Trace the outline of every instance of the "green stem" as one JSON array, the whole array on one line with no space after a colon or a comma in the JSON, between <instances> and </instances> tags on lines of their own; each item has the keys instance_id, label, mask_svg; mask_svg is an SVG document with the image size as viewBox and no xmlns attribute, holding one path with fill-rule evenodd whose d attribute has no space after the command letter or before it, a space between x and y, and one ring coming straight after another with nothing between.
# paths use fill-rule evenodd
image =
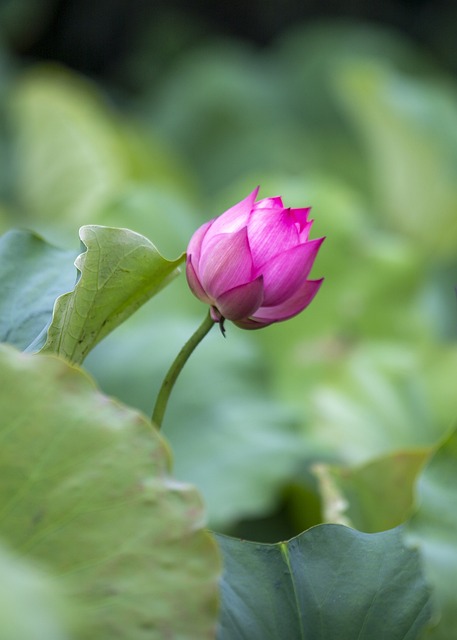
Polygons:
<instances>
[{"instance_id":1,"label":"green stem","mask_svg":"<svg viewBox=\"0 0 457 640\"><path fill-rule=\"evenodd\" d=\"M152 416L152 420L158 429L161 428L169 397L176 381L182 369L190 356L197 346L208 333L215 324L209 312L197 330L185 344L178 354L167 373L163 381L159 392L156 401Z\"/></svg>"}]
</instances>

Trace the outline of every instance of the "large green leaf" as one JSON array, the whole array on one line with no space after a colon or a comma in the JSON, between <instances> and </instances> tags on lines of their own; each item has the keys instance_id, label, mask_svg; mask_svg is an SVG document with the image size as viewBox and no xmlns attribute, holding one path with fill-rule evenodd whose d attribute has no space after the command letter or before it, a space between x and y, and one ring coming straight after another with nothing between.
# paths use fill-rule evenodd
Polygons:
<instances>
[{"instance_id":1,"label":"large green leaf","mask_svg":"<svg viewBox=\"0 0 457 640\"><path fill-rule=\"evenodd\" d=\"M424 558L426 571L429 579L435 590L436 598L441 609L441 616L438 626L431 630L429 637L435 640L454 640L456 636L457 622L456 594L457 558L457 430L454 430L441 444L419 478L418 489L418 502L416 512L407 525L408 536L412 544L419 548Z\"/></svg>"},{"instance_id":2,"label":"large green leaf","mask_svg":"<svg viewBox=\"0 0 457 640\"><path fill-rule=\"evenodd\" d=\"M225 570L222 582L222 607L218 640L275 640L279 638L311 638L315 640L382 640L412 640L419 637L431 615L430 593L421 573L419 556L416 552L405 548L399 528L379 534L366 534L338 525L320 525L287 542L270 545L248 542L218 535L217 539L224 556Z\"/></svg>"},{"instance_id":3,"label":"large green leaf","mask_svg":"<svg viewBox=\"0 0 457 640\"><path fill-rule=\"evenodd\" d=\"M0 627L2 640L23 640L27 639L40 640L68 640L69 637L65 630L67 613L62 596L59 592L57 582L40 569L16 557L2 546L0 548Z\"/></svg>"},{"instance_id":4,"label":"large green leaf","mask_svg":"<svg viewBox=\"0 0 457 640\"><path fill-rule=\"evenodd\" d=\"M13 230L0 237L0 341L10 343L21 349L25 349L43 332L51 319L53 307L56 298L63 293L72 289L75 281L75 271L73 263L77 253L54 248L36 235L25 231Z\"/></svg>"},{"instance_id":5,"label":"large green leaf","mask_svg":"<svg viewBox=\"0 0 457 640\"><path fill-rule=\"evenodd\" d=\"M124 229L95 226L85 226L80 229L80 237L87 250L79 255L75 263L81 275L73 291L60 297L56 302L53 318L42 353L57 353L74 363L81 363L89 351L104 337L167 284L180 271L176 268L183 261L183 256L174 261L165 260L150 241L137 233Z\"/></svg>"},{"instance_id":6,"label":"large green leaf","mask_svg":"<svg viewBox=\"0 0 457 640\"><path fill-rule=\"evenodd\" d=\"M0 349L0 412L2 416L0 460L0 535L23 556L39 561L60 579L62 586L80 608L80 626L76 637L85 640L123 638L131 640L163 640L167 638L210 638L214 630L216 611L219 562L213 540L202 528L204 521L201 501L196 491L189 485L180 484L169 476L169 456L163 440L140 414L108 399L97 390L88 376L59 358L22 354L4 344Z\"/></svg>"}]
</instances>

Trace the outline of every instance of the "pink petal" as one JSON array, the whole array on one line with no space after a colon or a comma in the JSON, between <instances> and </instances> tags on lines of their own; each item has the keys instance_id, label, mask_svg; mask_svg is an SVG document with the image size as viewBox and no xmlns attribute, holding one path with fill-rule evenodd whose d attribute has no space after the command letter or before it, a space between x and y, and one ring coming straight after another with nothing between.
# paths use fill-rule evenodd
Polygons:
<instances>
[{"instance_id":1,"label":"pink petal","mask_svg":"<svg viewBox=\"0 0 457 640\"><path fill-rule=\"evenodd\" d=\"M277 196L278 197L265 198L258 201L254 206L254 210L267 208L268 209L285 209L281 197Z\"/></svg>"},{"instance_id":2,"label":"pink petal","mask_svg":"<svg viewBox=\"0 0 457 640\"><path fill-rule=\"evenodd\" d=\"M197 229L193 235L189 243L187 250L187 256L190 257L191 255L194 267L198 269L198 266L200 259L202 242L207 232L212 225L215 220L210 220Z\"/></svg>"},{"instance_id":3,"label":"pink petal","mask_svg":"<svg viewBox=\"0 0 457 640\"><path fill-rule=\"evenodd\" d=\"M247 235L247 230L245 226L236 233L213 235L202 251L199 268L199 278L204 290L211 298L216 299L227 291L252 280L253 265Z\"/></svg>"},{"instance_id":4,"label":"pink petal","mask_svg":"<svg viewBox=\"0 0 457 640\"><path fill-rule=\"evenodd\" d=\"M196 271L193 266L193 259L191 255L188 255L186 263L186 273L187 281L191 290L197 298L206 303L211 304L211 301L206 294L203 288L197 275Z\"/></svg>"},{"instance_id":5,"label":"pink petal","mask_svg":"<svg viewBox=\"0 0 457 640\"><path fill-rule=\"evenodd\" d=\"M240 320L247 317L255 312L261 306L263 299L263 279L261 275L256 280L236 287L224 293L216 299L216 306L223 317L229 320Z\"/></svg>"},{"instance_id":6,"label":"pink petal","mask_svg":"<svg viewBox=\"0 0 457 640\"><path fill-rule=\"evenodd\" d=\"M274 257L266 264L262 267L261 271L264 277L264 285L265 293L264 304L268 306L277 305L285 301L289 298L294 295L295 291L299 288L310 272L318 251L323 241L323 237L296 246L289 250Z\"/></svg>"},{"instance_id":7,"label":"pink petal","mask_svg":"<svg viewBox=\"0 0 457 640\"><path fill-rule=\"evenodd\" d=\"M297 224L299 232L301 233L303 229L308 222L308 218L311 207L305 208L291 208L291 215Z\"/></svg>"},{"instance_id":8,"label":"pink petal","mask_svg":"<svg viewBox=\"0 0 457 640\"><path fill-rule=\"evenodd\" d=\"M275 322L271 320L269 321L257 321L250 318L245 318L247 319L237 320L233 321L234 324L242 329L253 330L259 329L267 326Z\"/></svg>"},{"instance_id":9,"label":"pink petal","mask_svg":"<svg viewBox=\"0 0 457 640\"><path fill-rule=\"evenodd\" d=\"M310 221L306 222L299 233L299 239L301 244L302 244L307 241L308 241L309 236L314 220L308 220Z\"/></svg>"},{"instance_id":10,"label":"pink petal","mask_svg":"<svg viewBox=\"0 0 457 640\"><path fill-rule=\"evenodd\" d=\"M257 269L267 262L273 257L299 244L299 238L297 229L288 209L279 210L271 209L256 209L252 214L249 220L248 227L248 236L252 254L253 262Z\"/></svg>"},{"instance_id":11,"label":"pink petal","mask_svg":"<svg viewBox=\"0 0 457 640\"><path fill-rule=\"evenodd\" d=\"M252 320L262 323L269 323L287 320L304 310L311 302L317 293L324 279L320 279L315 281L305 280L301 287L296 292L296 293L287 300L279 305L268 307L260 307L256 313L252 316Z\"/></svg>"},{"instance_id":12,"label":"pink petal","mask_svg":"<svg viewBox=\"0 0 457 640\"><path fill-rule=\"evenodd\" d=\"M240 202L235 205L214 220L211 232L211 236L222 233L232 233L237 231L246 226L252 209L254 205L255 199L258 193L259 187L257 187L253 192Z\"/></svg>"}]
</instances>

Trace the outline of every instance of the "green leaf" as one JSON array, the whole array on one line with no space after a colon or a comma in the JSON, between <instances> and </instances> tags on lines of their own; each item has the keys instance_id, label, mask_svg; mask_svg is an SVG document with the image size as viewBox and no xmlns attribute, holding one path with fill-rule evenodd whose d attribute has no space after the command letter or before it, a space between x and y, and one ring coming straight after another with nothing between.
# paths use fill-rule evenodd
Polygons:
<instances>
[{"instance_id":1,"label":"green leaf","mask_svg":"<svg viewBox=\"0 0 457 640\"><path fill-rule=\"evenodd\" d=\"M93 347L149 299L157 293L179 273L178 266L183 260L184 255L174 261L165 260L150 241L137 233L124 229L95 226L85 226L80 229L80 238L88 250L79 255L75 263L81 275L73 291L60 297L56 302L53 318L42 352L59 354L74 363L81 363Z\"/></svg>"},{"instance_id":2,"label":"green leaf","mask_svg":"<svg viewBox=\"0 0 457 640\"><path fill-rule=\"evenodd\" d=\"M410 542L419 548L425 562L425 568L430 582L434 588L437 602L441 610L441 617L438 625L426 637L435 640L454 640L457 627L457 612L455 603L457 564L457 431L456 429L443 440L419 478L417 508L415 513L407 525L407 532Z\"/></svg>"},{"instance_id":3,"label":"green leaf","mask_svg":"<svg viewBox=\"0 0 457 640\"><path fill-rule=\"evenodd\" d=\"M325 521L347 524L367 533L373 533L393 528L404 522L410 514L412 508L415 480L430 453L429 449L398 452L381 457L359 466L351 468L338 466L316 465L314 469L319 480L325 516Z\"/></svg>"},{"instance_id":4,"label":"green leaf","mask_svg":"<svg viewBox=\"0 0 457 640\"><path fill-rule=\"evenodd\" d=\"M57 581L54 581L40 569L16 557L2 546L0 548L0 574L2 578L0 582L0 624L2 640L22 640L29 638L35 640L68 640L69 636L64 630L67 622L66 617L67 612L61 596L58 591Z\"/></svg>"},{"instance_id":5,"label":"green leaf","mask_svg":"<svg viewBox=\"0 0 457 640\"><path fill-rule=\"evenodd\" d=\"M193 487L179 483L169 476L169 454L163 440L142 415L107 398L96 389L88 376L59 358L21 353L4 344L0 349L0 412L2 416L0 459L0 535L24 557L38 561L60 579L62 587L80 610L78 640L125 638L132 640L162 640L166 638L210 638L215 626L219 561L213 539L202 529L204 521L201 499Z\"/></svg>"},{"instance_id":6,"label":"green leaf","mask_svg":"<svg viewBox=\"0 0 457 640\"><path fill-rule=\"evenodd\" d=\"M419 556L415 551L405 548L400 529L376 534L365 534L340 525L320 525L287 542L270 545L248 542L218 535L217 540L223 553L225 570L222 582L222 605L218 640L275 640L279 638L311 638L315 640L382 640L412 640L419 637L431 615L430 593L421 573Z\"/></svg>"},{"instance_id":7,"label":"green leaf","mask_svg":"<svg viewBox=\"0 0 457 640\"><path fill-rule=\"evenodd\" d=\"M26 349L44 331L51 319L55 299L64 292L72 289L75 281L75 272L73 263L76 256L75 252L61 250L52 246L36 235L26 231L12 230L0 238L0 341L10 343L20 349Z\"/></svg>"}]
</instances>

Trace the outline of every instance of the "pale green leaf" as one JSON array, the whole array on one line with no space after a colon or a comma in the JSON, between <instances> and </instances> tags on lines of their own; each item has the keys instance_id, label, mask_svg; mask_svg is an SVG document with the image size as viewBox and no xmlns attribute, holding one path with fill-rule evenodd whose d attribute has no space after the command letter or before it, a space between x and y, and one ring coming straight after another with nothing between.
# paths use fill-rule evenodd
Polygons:
<instances>
[{"instance_id":1,"label":"pale green leaf","mask_svg":"<svg viewBox=\"0 0 457 640\"><path fill-rule=\"evenodd\" d=\"M103 396L86 374L57 357L22 354L5 345L0 348L0 411L2 416L0 459L0 535L24 557L38 561L58 578L74 606L80 606L77 640L126 638L130 640L201 639L213 637L217 604L218 557L213 539L203 530L204 516L200 497L192 486L179 483L169 475L169 454L163 440L142 415Z\"/></svg>"},{"instance_id":2,"label":"pale green leaf","mask_svg":"<svg viewBox=\"0 0 457 640\"><path fill-rule=\"evenodd\" d=\"M164 259L151 242L141 235L128 230L91 225L80 228L80 237L87 249L77 257L75 264L81 275L73 291L60 297L56 302L53 318L42 352L58 354L75 363L81 363L90 350L104 337L125 320L136 310L165 286L180 271L176 268L183 261L183 256L174 261Z\"/></svg>"},{"instance_id":3,"label":"pale green leaf","mask_svg":"<svg viewBox=\"0 0 457 640\"><path fill-rule=\"evenodd\" d=\"M61 595L58 589L58 582L54 580L42 570L25 561L16 557L2 546L0 548L0 627L2 640L23 640L27 639L40 640L68 640L69 636L64 629L67 625L67 612Z\"/></svg>"}]
</instances>

